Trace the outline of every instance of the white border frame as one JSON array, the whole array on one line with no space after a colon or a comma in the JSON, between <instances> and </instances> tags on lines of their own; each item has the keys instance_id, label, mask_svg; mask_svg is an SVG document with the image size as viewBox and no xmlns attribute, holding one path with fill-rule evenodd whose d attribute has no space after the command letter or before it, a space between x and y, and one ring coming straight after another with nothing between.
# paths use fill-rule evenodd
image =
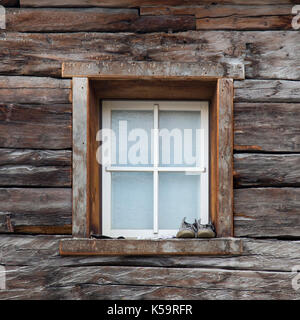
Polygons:
<instances>
[{"instance_id":1,"label":"white border frame","mask_svg":"<svg viewBox=\"0 0 300 320\"><path fill-rule=\"evenodd\" d=\"M209 101L176 101L114 100L102 100L102 129L111 129L111 110L152 110L154 113L154 123L153 127L154 131L153 144L153 167L122 167L102 166L102 234L106 236L116 237L123 236L127 238L148 238L171 237L175 236L178 230L159 230L158 225L158 218L159 172L186 172L186 174L200 174L200 185L201 211L197 218L200 218L202 224L208 224L209 220ZM153 215L153 230L147 229L148 230L139 229L135 230L119 229L111 230L111 172L153 172L153 206L154 210ZM158 129L159 117L159 111L166 111L164 110L175 111L201 111L201 123L200 128L204 129L204 140L202 144L204 148L201 153L202 157L200 166L194 167L159 167L159 133ZM110 155L112 150L109 150Z\"/></svg>"}]
</instances>

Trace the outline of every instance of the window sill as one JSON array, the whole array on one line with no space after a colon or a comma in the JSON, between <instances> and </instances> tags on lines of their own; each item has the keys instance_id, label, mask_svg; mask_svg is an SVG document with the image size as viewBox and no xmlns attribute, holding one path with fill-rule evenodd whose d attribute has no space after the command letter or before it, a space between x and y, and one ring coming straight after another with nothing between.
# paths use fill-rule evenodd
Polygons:
<instances>
[{"instance_id":1,"label":"window sill","mask_svg":"<svg viewBox=\"0 0 300 320\"><path fill-rule=\"evenodd\" d=\"M123 240L107 239L103 240L91 239L84 239L74 238L72 239L64 239L60 241L59 251L61 256L86 256L120 256L171 255L239 255L243 252L242 240L233 238L196 239L143 240Z\"/></svg>"}]
</instances>

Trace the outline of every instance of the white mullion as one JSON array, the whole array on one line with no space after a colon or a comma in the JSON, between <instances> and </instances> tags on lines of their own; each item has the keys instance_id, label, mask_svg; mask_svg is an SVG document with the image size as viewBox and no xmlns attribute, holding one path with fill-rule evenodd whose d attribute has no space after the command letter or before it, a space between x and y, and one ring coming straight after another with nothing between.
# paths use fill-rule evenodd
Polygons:
<instances>
[{"instance_id":1,"label":"white mullion","mask_svg":"<svg viewBox=\"0 0 300 320\"><path fill-rule=\"evenodd\" d=\"M159 105L155 103L154 108L154 119L153 150L153 166L154 170L153 175L153 210L154 208L153 217L153 232L154 234L158 234L159 230L158 229L158 203L159 189L158 191L159 185L159 181L158 170L157 170L159 163L159 118L158 120L159 114Z\"/></svg>"},{"instance_id":2,"label":"white mullion","mask_svg":"<svg viewBox=\"0 0 300 320\"><path fill-rule=\"evenodd\" d=\"M105 168L107 172L152 172L156 171L161 172L183 172L189 174L205 173L207 168L203 167L119 167L115 166L113 167L109 166Z\"/></svg>"}]
</instances>

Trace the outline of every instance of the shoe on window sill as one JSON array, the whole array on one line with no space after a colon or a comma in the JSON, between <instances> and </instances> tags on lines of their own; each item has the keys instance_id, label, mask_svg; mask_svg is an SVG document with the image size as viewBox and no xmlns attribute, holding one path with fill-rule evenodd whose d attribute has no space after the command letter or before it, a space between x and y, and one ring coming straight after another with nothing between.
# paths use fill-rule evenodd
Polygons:
<instances>
[{"instance_id":1,"label":"shoe on window sill","mask_svg":"<svg viewBox=\"0 0 300 320\"><path fill-rule=\"evenodd\" d=\"M199 219L197 222L196 220L197 228L197 238L215 238L216 236L215 228L214 228L213 224L201 224L201 222Z\"/></svg>"},{"instance_id":2,"label":"shoe on window sill","mask_svg":"<svg viewBox=\"0 0 300 320\"><path fill-rule=\"evenodd\" d=\"M186 222L186 217L185 217L182 222L179 230L177 233L176 238L195 238L196 236L197 231L196 226L195 224L191 224Z\"/></svg>"}]
</instances>

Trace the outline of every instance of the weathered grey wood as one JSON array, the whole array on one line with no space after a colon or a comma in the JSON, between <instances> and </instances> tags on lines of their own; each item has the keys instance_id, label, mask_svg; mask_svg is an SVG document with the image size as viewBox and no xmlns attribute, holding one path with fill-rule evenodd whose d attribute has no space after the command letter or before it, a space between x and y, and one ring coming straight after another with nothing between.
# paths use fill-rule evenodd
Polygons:
<instances>
[{"instance_id":1,"label":"weathered grey wood","mask_svg":"<svg viewBox=\"0 0 300 320\"><path fill-rule=\"evenodd\" d=\"M60 149L71 148L71 126L72 112L70 104L56 105L12 104L0 104L0 147L5 148L28 148L51 149ZM15 98L12 95L12 99L18 99L18 94ZM45 93L45 98L47 97L47 93Z\"/></svg>"},{"instance_id":2,"label":"weathered grey wood","mask_svg":"<svg viewBox=\"0 0 300 320\"><path fill-rule=\"evenodd\" d=\"M160 62L148 62L105 62L91 63L75 62L63 63L62 72L63 77L81 76L84 77L98 77L111 79L123 77L132 77L140 79L152 77L163 78L170 78L174 77L179 78L183 78L187 77L192 78L216 78L227 77L240 79L244 79L244 68L243 64L237 64L237 63L225 65L224 63L220 64L210 63L206 62L202 64L198 63L192 63Z\"/></svg>"},{"instance_id":3,"label":"weathered grey wood","mask_svg":"<svg viewBox=\"0 0 300 320\"><path fill-rule=\"evenodd\" d=\"M196 26L196 20L194 16L164 16L140 17L137 9L110 9L104 8L82 9L48 9L8 9L6 19L6 31L33 32L56 32L60 31L65 32L86 31L109 32L125 31L138 32L143 32L166 31L171 30L176 31L195 30Z\"/></svg>"},{"instance_id":4,"label":"weathered grey wood","mask_svg":"<svg viewBox=\"0 0 300 320\"><path fill-rule=\"evenodd\" d=\"M43 150L21 149L0 149L0 165L34 165L38 166L49 165L53 165L57 166L62 165L67 166L71 166L72 151L68 150Z\"/></svg>"},{"instance_id":5,"label":"weathered grey wood","mask_svg":"<svg viewBox=\"0 0 300 320\"><path fill-rule=\"evenodd\" d=\"M276 152L300 152L300 128L299 124L300 114L300 104L290 103L235 103L234 108L234 127L235 137L234 135L235 150L244 150Z\"/></svg>"},{"instance_id":6,"label":"weathered grey wood","mask_svg":"<svg viewBox=\"0 0 300 320\"><path fill-rule=\"evenodd\" d=\"M71 189L61 188L53 188L49 189L45 188L28 188L24 189L18 188L0 188L0 232L24 232L26 226L33 227L47 226L54 227L58 227L72 224L71 223Z\"/></svg>"},{"instance_id":7,"label":"weathered grey wood","mask_svg":"<svg viewBox=\"0 0 300 320\"><path fill-rule=\"evenodd\" d=\"M300 154L288 154L278 155L274 154L270 155L264 154L234 154L234 181L236 187L269 187L273 186L282 187L286 187L290 186L295 187L300 187Z\"/></svg>"},{"instance_id":8,"label":"weathered grey wood","mask_svg":"<svg viewBox=\"0 0 300 320\"><path fill-rule=\"evenodd\" d=\"M298 81L272 80L247 80L243 81L234 81L235 93L235 101L238 102L290 102L288 103L296 102L300 102L300 92L299 88L300 82Z\"/></svg>"},{"instance_id":9,"label":"weathered grey wood","mask_svg":"<svg viewBox=\"0 0 300 320\"><path fill-rule=\"evenodd\" d=\"M69 299L189 299L298 299L298 293L292 289L291 281L295 275L294 273L239 271L217 269L173 268L115 267L110 266L96 267L57 268L53 267L24 267L6 268L6 290L0 293L0 298L5 299L10 298L19 299L23 298L58 299L63 297Z\"/></svg>"},{"instance_id":10,"label":"weathered grey wood","mask_svg":"<svg viewBox=\"0 0 300 320\"><path fill-rule=\"evenodd\" d=\"M172 267L183 268L188 267L193 268L211 268L212 266L228 270L241 270L291 272L292 265L300 265L300 241L261 240L245 239L241 239L243 248L243 255L223 256L178 256L174 255L162 256L70 256L60 257L58 249L60 240L70 238L70 236L28 236L11 234L9 235L0 235L1 250L0 263L7 266L32 266L75 267L108 265L117 266L127 266Z\"/></svg>"},{"instance_id":11,"label":"weathered grey wood","mask_svg":"<svg viewBox=\"0 0 300 320\"><path fill-rule=\"evenodd\" d=\"M160 0L158 4L158 0L106 0L102 1L98 0L67 0L63 1L57 0L20 0L21 7L95 7L130 7L166 5L170 6L191 5L211 4L211 0ZM275 5L282 4L291 4L295 3L295 0L219 0L218 3L221 4L240 4L244 5L246 4L251 5L253 4L258 5L271 4Z\"/></svg>"},{"instance_id":12,"label":"weathered grey wood","mask_svg":"<svg viewBox=\"0 0 300 320\"><path fill-rule=\"evenodd\" d=\"M71 168L68 166L43 166L21 165L6 165L4 166L0 166L0 186L27 186L50 187L71 187Z\"/></svg>"},{"instance_id":13,"label":"weathered grey wood","mask_svg":"<svg viewBox=\"0 0 300 320\"><path fill-rule=\"evenodd\" d=\"M246 71L246 77L249 78L277 79L296 80L300 80L299 56L298 53L300 49L300 36L299 32L290 31L285 32L281 31L276 32L270 31L264 32L248 32L243 34L243 41L245 44L246 50L245 63L247 64Z\"/></svg>"},{"instance_id":14,"label":"weathered grey wood","mask_svg":"<svg viewBox=\"0 0 300 320\"><path fill-rule=\"evenodd\" d=\"M173 34L163 33L145 34L91 33L53 33L47 34L35 33L16 33L12 32L0 34L0 45L3 49L0 53L0 58L2 62L0 66L0 72L5 73L28 75L34 75L61 76L61 66L63 61L82 61L89 62L103 60L133 61L150 60L165 62L170 61L200 63L201 65L222 62L225 66L232 62L238 64L242 62L245 49L238 36L227 32L209 32L201 33L193 31ZM278 42L281 36L277 36ZM235 50L231 50L234 45Z\"/></svg>"},{"instance_id":15,"label":"weathered grey wood","mask_svg":"<svg viewBox=\"0 0 300 320\"><path fill-rule=\"evenodd\" d=\"M87 113L88 94L89 86L89 80L86 78L73 78L73 190L73 205L72 228L72 233L74 237L87 237L88 224L87 209L87 159L88 155L87 144L87 120L88 122Z\"/></svg>"},{"instance_id":16,"label":"weathered grey wood","mask_svg":"<svg viewBox=\"0 0 300 320\"><path fill-rule=\"evenodd\" d=\"M300 188L254 188L250 189L245 189L235 190L234 205L234 216L235 236L260 237L292 237L290 236L300 237Z\"/></svg>"},{"instance_id":17,"label":"weathered grey wood","mask_svg":"<svg viewBox=\"0 0 300 320\"><path fill-rule=\"evenodd\" d=\"M44 77L33 77L11 76L13 77L5 76L0 76L0 103L20 103L47 104L58 104L69 103L69 97L71 85L69 80L63 80Z\"/></svg>"},{"instance_id":18,"label":"weathered grey wood","mask_svg":"<svg viewBox=\"0 0 300 320\"><path fill-rule=\"evenodd\" d=\"M81 239L69 239L61 240L60 245L60 254L64 256L75 255L82 255L119 256L126 255L124 256L134 255L132 256L145 255L232 255L241 254L243 250L241 240L230 238L223 238L221 239L183 239L161 240L103 240Z\"/></svg>"}]
</instances>

